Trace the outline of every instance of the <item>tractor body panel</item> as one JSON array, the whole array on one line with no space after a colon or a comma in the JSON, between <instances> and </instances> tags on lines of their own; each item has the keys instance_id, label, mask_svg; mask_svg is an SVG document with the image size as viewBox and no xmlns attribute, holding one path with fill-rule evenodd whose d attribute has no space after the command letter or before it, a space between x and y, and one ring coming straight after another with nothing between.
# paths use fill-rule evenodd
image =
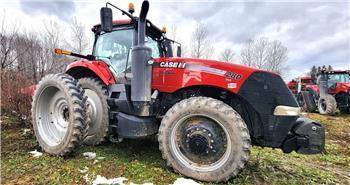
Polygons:
<instances>
[{"instance_id":1,"label":"tractor body panel","mask_svg":"<svg viewBox=\"0 0 350 185\"><path fill-rule=\"evenodd\" d=\"M66 70L66 74L67 73L76 78L80 78L88 76L95 76L102 80L106 85L115 84L116 82L115 78L114 78L113 74L109 68L109 67L105 62L98 60L90 61L84 60L80 60L82 61L77 61L73 62L67 66Z\"/></svg>"},{"instance_id":2,"label":"tractor body panel","mask_svg":"<svg viewBox=\"0 0 350 185\"><path fill-rule=\"evenodd\" d=\"M346 93L350 94L350 82L338 82L335 89L334 90L334 94L345 93Z\"/></svg>"},{"instance_id":3,"label":"tractor body panel","mask_svg":"<svg viewBox=\"0 0 350 185\"><path fill-rule=\"evenodd\" d=\"M185 58L159 58L155 60L153 70L152 85L152 89L156 89L163 92L171 93L183 88L193 86L210 86L219 87L227 90L234 93L238 93L241 87L245 81L256 69L251 68L239 65L233 64L210 60L197 59Z\"/></svg>"}]
</instances>

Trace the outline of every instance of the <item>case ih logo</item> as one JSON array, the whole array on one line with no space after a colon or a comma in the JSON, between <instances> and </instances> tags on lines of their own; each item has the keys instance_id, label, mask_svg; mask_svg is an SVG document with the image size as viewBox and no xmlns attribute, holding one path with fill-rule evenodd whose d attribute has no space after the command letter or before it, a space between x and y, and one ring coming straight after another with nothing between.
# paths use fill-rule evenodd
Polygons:
<instances>
[{"instance_id":1,"label":"case ih logo","mask_svg":"<svg viewBox=\"0 0 350 185\"><path fill-rule=\"evenodd\" d=\"M225 75L225 77L237 80L240 80L243 76L240 74L233 73L228 71Z\"/></svg>"},{"instance_id":2,"label":"case ih logo","mask_svg":"<svg viewBox=\"0 0 350 185\"><path fill-rule=\"evenodd\" d=\"M186 64L187 63L181 62L161 62L160 65L160 67L169 68L185 68Z\"/></svg>"}]
</instances>

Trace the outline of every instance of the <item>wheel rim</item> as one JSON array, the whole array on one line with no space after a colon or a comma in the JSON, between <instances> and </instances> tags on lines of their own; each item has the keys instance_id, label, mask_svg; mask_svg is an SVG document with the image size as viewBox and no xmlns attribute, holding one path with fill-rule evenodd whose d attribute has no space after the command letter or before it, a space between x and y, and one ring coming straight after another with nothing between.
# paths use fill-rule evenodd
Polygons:
<instances>
[{"instance_id":1,"label":"wheel rim","mask_svg":"<svg viewBox=\"0 0 350 185\"><path fill-rule=\"evenodd\" d=\"M324 112L327 108L327 105L324 99L321 99L320 102L321 108Z\"/></svg>"},{"instance_id":2,"label":"wheel rim","mask_svg":"<svg viewBox=\"0 0 350 185\"><path fill-rule=\"evenodd\" d=\"M87 99L87 105L86 103L87 109L87 122L89 126L89 128L88 135L92 135L98 131L99 126L102 121L103 111L103 106L101 100L98 95L95 91L89 89L85 89L85 94L88 98Z\"/></svg>"},{"instance_id":3,"label":"wheel rim","mask_svg":"<svg viewBox=\"0 0 350 185\"><path fill-rule=\"evenodd\" d=\"M39 96L38 103L36 113L37 117L37 121L38 131L42 139L47 145L52 146L56 146L60 144L63 140L67 132L68 128L70 115L69 114L70 110L66 99L63 92L59 88L52 86L44 88Z\"/></svg>"},{"instance_id":4,"label":"wheel rim","mask_svg":"<svg viewBox=\"0 0 350 185\"><path fill-rule=\"evenodd\" d=\"M174 127L171 132L170 139L170 146L175 156L179 161L180 163L193 170L204 172L208 172L216 170L223 166L227 161L231 153L231 142L228 131L226 129L220 122L206 115L196 114L192 114L184 117L175 123Z\"/></svg>"}]
</instances>

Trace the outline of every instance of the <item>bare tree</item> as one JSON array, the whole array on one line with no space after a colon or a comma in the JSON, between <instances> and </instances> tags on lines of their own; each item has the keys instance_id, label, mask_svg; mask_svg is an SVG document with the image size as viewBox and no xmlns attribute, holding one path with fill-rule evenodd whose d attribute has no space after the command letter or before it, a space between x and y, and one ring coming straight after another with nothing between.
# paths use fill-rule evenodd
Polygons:
<instances>
[{"instance_id":1,"label":"bare tree","mask_svg":"<svg viewBox=\"0 0 350 185\"><path fill-rule=\"evenodd\" d=\"M39 68L40 70L39 75L40 73L40 78L45 75L49 73L56 73L64 71L65 67L71 62L71 60L67 60L67 57L60 55L56 55L54 52L54 48L59 48L61 47L63 42L64 42L61 36L63 32L62 30L62 26L58 23L54 21L49 21L51 22L44 22L44 26L45 30L40 40L41 40L41 45L42 49L40 55L40 60L41 62Z\"/></svg>"},{"instance_id":2,"label":"bare tree","mask_svg":"<svg viewBox=\"0 0 350 185\"><path fill-rule=\"evenodd\" d=\"M241 64L257 68L276 72L280 74L286 69L285 64L288 59L287 54L287 48L279 41L275 41L271 42L264 38L259 39L255 41L251 40L242 48L241 53Z\"/></svg>"},{"instance_id":3,"label":"bare tree","mask_svg":"<svg viewBox=\"0 0 350 185\"><path fill-rule=\"evenodd\" d=\"M7 26L5 11L3 16L2 16L0 32L0 52L1 68L2 70L8 67L11 67L12 65L17 59L19 57L26 51L24 50L21 51L15 50L19 35L18 33L19 27L17 23L12 24Z\"/></svg>"},{"instance_id":4,"label":"bare tree","mask_svg":"<svg viewBox=\"0 0 350 185\"><path fill-rule=\"evenodd\" d=\"M197 25L193 33L192 32L191 47L191 57L198 58L210 58L214 52L214 49L209 38L209 31L207 26L202 23L197 23Z\"/></svg>"},{"instance_id":5,"label":"bare tree","mask_svg":"<svg viewBox=\"0 0 350 185\"><path fill-rule=\"evenodd\" d=\"M235 54L232 49L226 48L225 50L220 53L219 59L222 61L232 62L233 58Z\"/></svg>"},{"instance_id":6,"label":"bare tree","mask_svg":"<svg viewBox=\"0 0 350 185\"><path fill-rule=\"evenodd\" d=\"M70 47L70 49L74 51L74 52L81 53L87 50L90 44L90 36L87 34L85 25L81 22L78 21L76 17L74 17L70 25L71 35L72 35L70 41L65 43Z\"/></svg>"}]
</instances>

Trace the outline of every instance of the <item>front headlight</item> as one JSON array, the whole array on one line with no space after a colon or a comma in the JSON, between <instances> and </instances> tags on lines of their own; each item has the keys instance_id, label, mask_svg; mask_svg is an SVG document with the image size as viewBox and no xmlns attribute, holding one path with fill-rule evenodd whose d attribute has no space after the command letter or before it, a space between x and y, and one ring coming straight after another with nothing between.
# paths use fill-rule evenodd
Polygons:
<instances>
[{"instance_id":1,"label":"front headlight","mask_svg":"<svg viewBox=\"0 0 350 185\"><path fill-rule=\"evenodd\" d=\"M300 107L295 107L280 105L276 106L276 107L274 111L274 115L277 116L299 116L301 112L301 111Z\"/></svg>"}]
</instances>

